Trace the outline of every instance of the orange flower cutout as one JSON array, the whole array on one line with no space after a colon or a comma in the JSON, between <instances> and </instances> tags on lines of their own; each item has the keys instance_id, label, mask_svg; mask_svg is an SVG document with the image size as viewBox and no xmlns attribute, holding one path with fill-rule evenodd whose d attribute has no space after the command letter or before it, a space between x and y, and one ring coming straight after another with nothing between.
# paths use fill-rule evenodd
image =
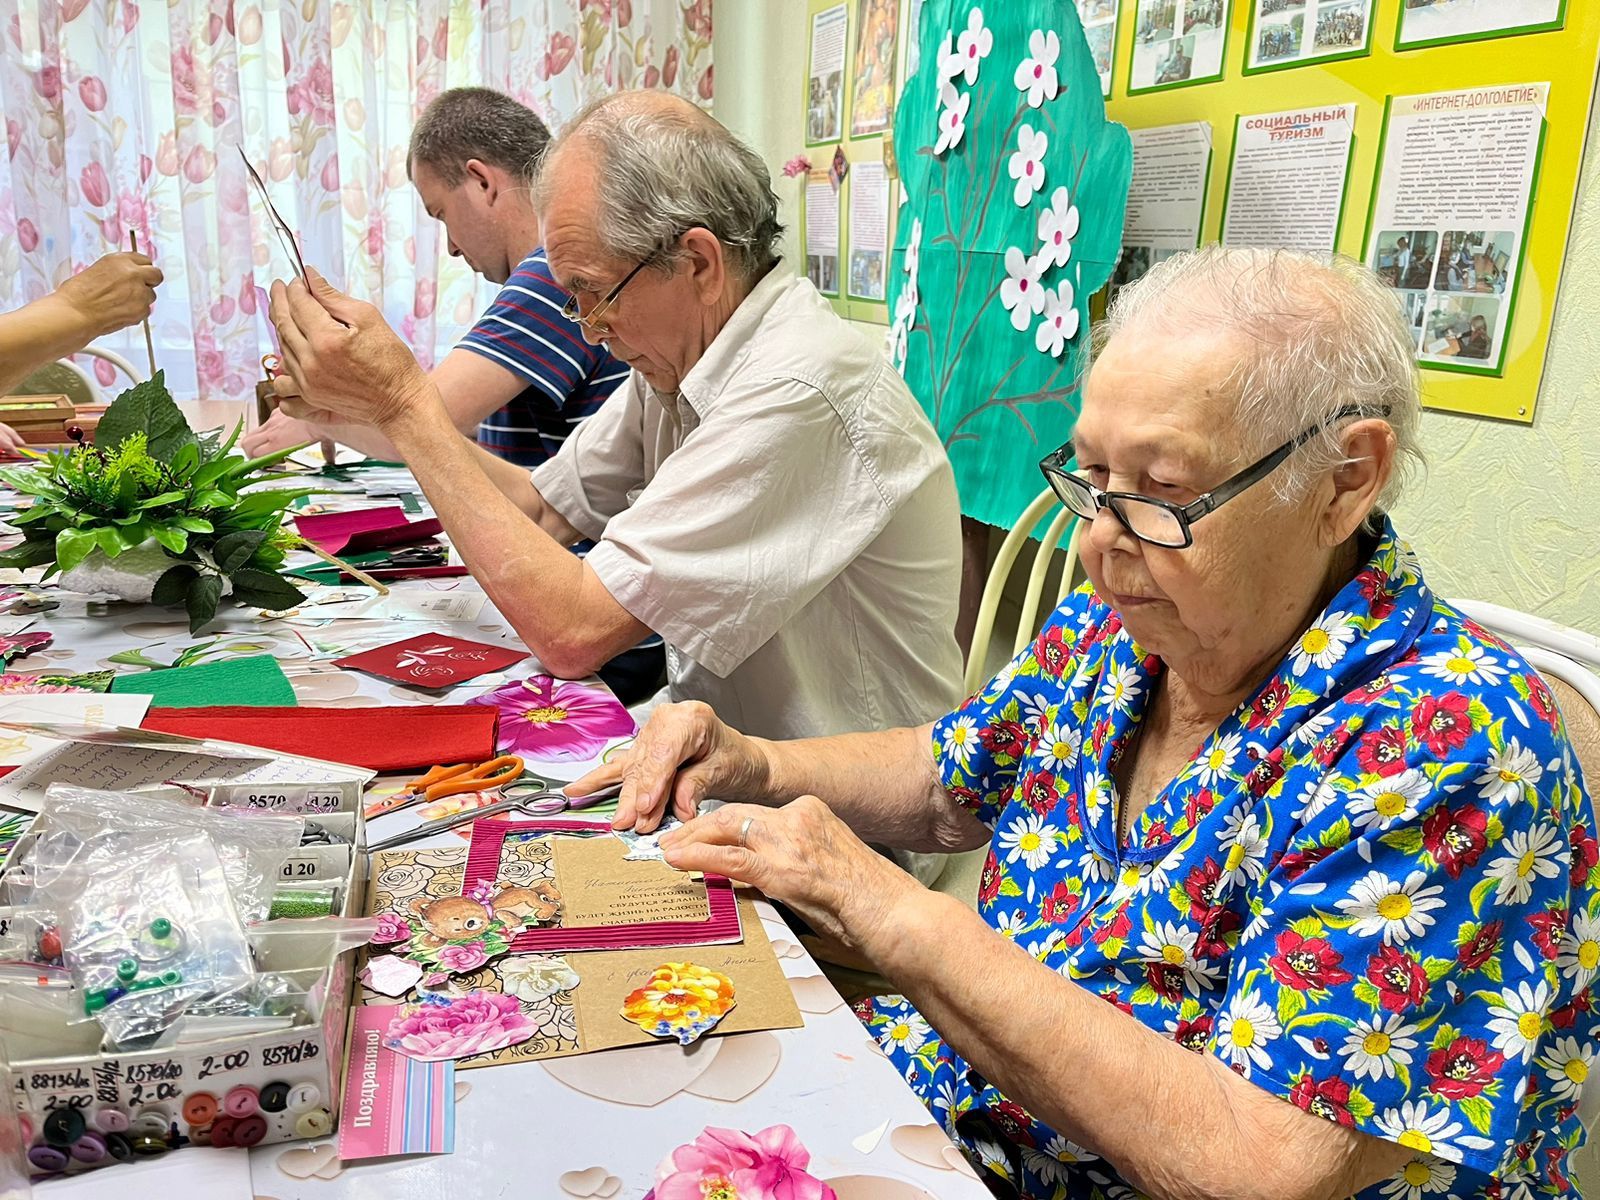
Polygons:
<instances>
[{"instance_id":1,"label":"orange flower cutout","mask_svg":"<svg viewBox=\"0 0 1600 1200\"><path fill-rule=\"evenodd\" d=\"M715 1026L736 1004L732 980L721 973L692 963L665 963L656 968L644 985L629 993L622 1005L622 1015L655 1037L673 1037L686 1047Z\"/></svg>"}]
</instances>

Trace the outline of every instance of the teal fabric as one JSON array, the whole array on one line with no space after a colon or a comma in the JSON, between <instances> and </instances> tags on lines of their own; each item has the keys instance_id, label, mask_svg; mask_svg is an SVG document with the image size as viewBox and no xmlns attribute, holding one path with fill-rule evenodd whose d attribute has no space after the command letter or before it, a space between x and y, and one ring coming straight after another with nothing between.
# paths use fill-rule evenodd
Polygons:
<instances>
[{"instance_id":1,"label":"teal fabric","mask_svg":"<svg viewBox=\"0 0 1600 1200\"><path fill-rule=\"evenodd\" d=\"M918 33L916 74L909 79L897 113L894 147L909 201L900 211L890 292L891 347L910 387L937 428L953 463L965 515L1008 529L1045 484L1035 464L1069 437L1079 410L1077 383L1088 350L1089 298L1107 282L1119 252L1133 160L1127 130L1106 120L1099 80L1074 5L1056 0L1016 0L982 7L982 21L994 40L973 84L957 74L953 86L969 103L961 142L936 155L940 110L940 52L946 36L968 32L970 0L927 0ZM1040 216L1049 212L1056 189L1064 186L1080 217L1066 263L1051 262L1039 282L1052 293L1069 284L1078 327L1059 357L1038 348L1039 314L1018 331L1001 299L1009 247L1030 259L1041 252ZM1055 32L1059 42L1057 95L1032 108L1015 81L1035 30ZM1045 182L1024 207L1016 205L1009 166L1024 126L1049 138L1041 164Z\"/></svg>"}]
</instances>

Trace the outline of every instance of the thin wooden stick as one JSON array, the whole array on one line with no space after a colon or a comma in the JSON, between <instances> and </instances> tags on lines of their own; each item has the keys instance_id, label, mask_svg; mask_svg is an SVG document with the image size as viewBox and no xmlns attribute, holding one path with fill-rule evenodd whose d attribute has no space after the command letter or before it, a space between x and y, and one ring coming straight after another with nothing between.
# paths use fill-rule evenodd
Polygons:
<instances>
[{"instance_id":1,"label":"thin wooden stick","mask_svg":"<svg viewBox=\"0 0 1600 1200\"><path fill-rule=\"evenodd\" d=\"M350 575L362 583L375 589L380 596L390 595L391 588L352 565L347 563L328 552L313 542L302 538L301 545L341 571Z\"/></svg>"},{"instance_id":2,"label":"thin wooden stick","mask_svg":"<svg viewBox=\"0 0 1600 1200\"><path fill-rule=\"evenodd\" d=\"M157 370L153 345L153 341L148 314L142 323L144 336L146 343L151 378L153 378ZM138 247L136 231L130 229L130 247L133 252L138 253Z\"/></svg>"}]
</instances>

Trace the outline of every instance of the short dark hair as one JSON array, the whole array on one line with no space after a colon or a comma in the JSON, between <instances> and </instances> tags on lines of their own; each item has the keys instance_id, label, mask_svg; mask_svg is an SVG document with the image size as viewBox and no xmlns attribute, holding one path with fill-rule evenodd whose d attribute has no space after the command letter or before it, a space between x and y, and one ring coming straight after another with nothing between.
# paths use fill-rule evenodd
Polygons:
<instances>
[{"instance_id":1,"label":"short dark hair","mask_svg":"<svg viewBox=\"0 0 1600 1200\"><path fill-rule=\"evenodd\" d=\"M447 187L456 187L465 176L464 164L474 158L512 173L531 185L550 142L550 131L537 114L507 94L486 87L462 87L445 91L429 104L412 130L407 159L408 178L419 162L427 165Z\"/></svg>"}]
</instances>

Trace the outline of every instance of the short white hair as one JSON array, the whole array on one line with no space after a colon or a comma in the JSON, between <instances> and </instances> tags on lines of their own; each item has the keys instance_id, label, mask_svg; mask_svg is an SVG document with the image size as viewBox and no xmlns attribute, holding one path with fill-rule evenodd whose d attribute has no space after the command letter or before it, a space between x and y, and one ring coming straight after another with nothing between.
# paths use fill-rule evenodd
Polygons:
<instances>
[{"instance_id":1,"label":"short white hair","mask_svg":"<svg viewBox=\"0 0 1600 1200\"><path fill-rule=\"evenodd\" d=\"M1388 421L1396 440L1395 466L1379 497L1378 508L1387 512L1398 498L1411 471L1424 465L1420 442L1420 385L1416 362L1416 339L1395 292L1365 266L1345 256L1314 255L1283 249L1231 248L1214 244L1164 260L1118 294L1094 336L1097 349L1124 330L1154 322L1168 329L1210 328L1239 336L1250 348L1231 369L1224 384L1237 399L1237 427L1249 431L1261 454L1312 427L1324 427L1274 472L1269 481L1285 502L1303 496L1317 478L1344 461L1336 415L1347 409Z\"/></svg>"}]
</instances>

